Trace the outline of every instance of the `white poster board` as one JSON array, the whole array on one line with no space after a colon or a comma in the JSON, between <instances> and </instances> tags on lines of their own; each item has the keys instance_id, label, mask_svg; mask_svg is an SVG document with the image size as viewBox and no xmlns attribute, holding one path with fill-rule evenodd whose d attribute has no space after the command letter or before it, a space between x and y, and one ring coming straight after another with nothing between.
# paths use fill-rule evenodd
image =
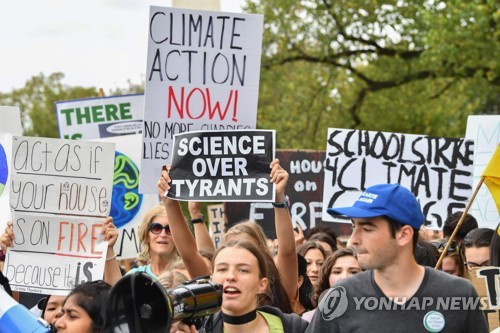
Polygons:
<instances>
[{"instance_id":1,"label":"white poster board","mask_svg":"<svg viewBox=\"0 0 500 333\"><path fill-rule=\"evenodd\" d=\"M139 238L138 227L145 213L151 208L159 204L159 196L151 194L140 194L138 190L140 170L140 163L142 135L136 134L113 137L98 140L104 142L113 142L116 144L115 159L115 166L113 178L113 192L110 216L111 215L119 232L119 236L114 246L115 253L119 259L125 259L136 258L140 251L140 242Z\"/></svg>"},{"instance_id":2,"label":"white poster board","mask_svg":"<svg viewBox=\"0 0 500 333\"><path fill-rule=\"evenodd\" d=\"M256 123L262 41L263 15L257 15L203 11L159 7L151 6L150 11L148 42L143 137L140 189L140 193L157 193L156 184L163 165L169 164L174 134L197 130L222 130L255 129Z\"/></svg>"},{"instance_id":3,"label":"white poster board","mask_svg":"<svg viewBox=\"0 0 500 333\"><path fill-rule=\"evenodd\" d=\"M478 115L468 117L466 133L466 138L474 141L474 154L473 183L473 187L476 188L487 164L490 160L497 146L500 142L500 115ZM469 213L475 217L478 223L479 227L486 227L491 229L495 229L500 220L497 208L493 199L487 187L484 184L479 191L475 199L472 203Z\"/></svg>"},{"instance_id":4,"label":"white poster board","mask_svg":"<svg viewBox=\"0 0 500 333\"><path fill-rule=\"evenodd\" d=\"M142 121L144 102L144 94L134 94L132 95L114 96L95 98L55 102L60 138L69 139L80 139L87 140L131 134L141 133L142 129Z\"/></svg>"},{"instance_id":5,"label":"white poster board","mask_svg":"<svg viewBox=\"0 0 500 333\"><path fill-rule=\"evenodd\" d=\"M76 284L103 278L107 244L102 238L101 231L105 217L109 215L110 210L113 167L114 144L108 143L14 136L13 141L11 171L12 181L10 200L15 238L13 247L8 249L3 272L13 290L60 295L67 294Z\"/></svg>"},{"instance_id":6,"label":"white poster board","mask_svg":"<svg viewBox=\"0 0 500 333\"><path fill-rule=\"evenodd\" d=\"M0 123L0 213L0 234L3 233L7 225L7 221L11 220L9 201L10 183L10 165L12 146L12 137L15 135L22 135L22 129L20 117L20 111L18 107L4 106L0 106L0 116L2 120Z\"/></svg>"},{"instance_id":7,"label":"white poster board","mask_svg":"<svg viewBox=\"0 0 500 333\"><path fill-rule=\"evenodd\" d=\"M472 194L472 171L473 141L457 138L442 138L408 134L330 128L328 131L326 157L324 166L325 172L323 198L323 221L350 222L350 220L334 217L326 212L326 208L335 207L351 206L365 188L378 184L398 183L412 191L419 201L426 219L425 224L430 229L441 229L448 215L458 210L463 210Z\"/></svg>"}]
</instances>

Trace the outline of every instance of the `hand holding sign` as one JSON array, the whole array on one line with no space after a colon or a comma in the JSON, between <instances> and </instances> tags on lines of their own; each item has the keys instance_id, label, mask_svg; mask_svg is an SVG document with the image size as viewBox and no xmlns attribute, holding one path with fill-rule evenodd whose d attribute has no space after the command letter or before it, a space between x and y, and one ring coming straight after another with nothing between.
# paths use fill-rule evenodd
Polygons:
<instances>
[{"instance_id":1,"label":"hand holding sign","mask_svg":"<svg viewBox=\"0 0 500 333\"><path fill-rule=\"evenodd\" d=\"M118 231L116 227L113 223L113 219L110 215L105 220L101 234L103 235L103 239L104 241L108 241L108 248L113 248L114 245L118 237Z\"/></svg>"},{"instance_id":2,"label":"hand holding sign","mask_svg":"<svg viewBox=\"0 0 500 333\"><path fill-rule=\"evenodd\" d=\"M5 254L7 250L7 248L15 246L14 245L14 235L12 227L12 223L13 222L9 221L6 228L4 233L0 237L0 245L1 249Z\"/></svg>"},{"instance_id":3,"label":"hand holding sign","mask_svg":"<svg viewBox=\"0 0 500 333\"><path fill-rule=\"evenodd\" d=\"M279 159L275 159L270 163L271 173L270 172L271 183L276 184L276 193L275 202L283 202L285 199L285 190L289 177L289 175L287 171L283 169L279 163Z\"/></svg>"}]
</instances>

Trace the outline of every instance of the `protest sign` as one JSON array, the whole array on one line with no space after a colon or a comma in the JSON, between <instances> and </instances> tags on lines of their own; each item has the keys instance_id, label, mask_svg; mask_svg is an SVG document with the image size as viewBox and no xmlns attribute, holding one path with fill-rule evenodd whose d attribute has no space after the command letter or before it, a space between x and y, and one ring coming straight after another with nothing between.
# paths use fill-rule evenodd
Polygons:
<instances>
[{"instance_id":1,"label":"protest sign","mask_svg":"<svg viewBox=\"0 0 500 333\"><path fill-rule=\"evenodd\" d=\"M114 136L141 133L144 102L144 94L137 94L133 95L115 96L55 102L60 138L69 139L78 139L89 140Z\"/></svg>"},{"instance_id":2,"label":"protest sign","mask_svg":"<svg viewBox=\"0 0 500 333\"><path fill-rule=\"evenodd\" d=\"M222 239L226 225L225 219L224 208L224 204L220 204L216 205L209 205L207 206L209 225L210 223L210 233L215 249L218 249L222 242Z\"/></svg>"},{"instance_id":3,"label":"protest sign","mask_svg":"<svg viewBox=\"0 0 500 333\"><path fill-rule=\"evenodd\" d=\"M12 145L12 137L15 135L22 135L22 131L19 108L7 106L0 106L0 113L2 120L0 123L0 213L0 233L3 233L6 227L7 221L11 220L9 200L10 184L10 165Z\"/></svg>"},{"instance_id":4,"label":"protest sign","mask_svg":"<svg viewBox=\"0 0 500 333\"><path fill-rule=\"evenodd\" d=\"M481 297L481 302L482 308L487 316L490 329L492 331L500 326L500 267L484 267L480 268L474 268L470 275L471 280L477 292L479 297Z\"/></svg>"},{"instance_id":5,"label":"protest sign","mask_svg":"<svg viewBox=\"0 0 500 333\"><path fill-rule=\"evenodd\" d=\"M236 131L201 131L184 133L175 135L174 139L171 176L172 180L168 196L174 199L211 202L216 201L248 201L273 202L275 194L274 185L270 181L270 164L274 158L275 136L275 131L255 130L238 130Z\"/></svg>"},{"instance_id":6,"label":"protest sign","mask_svg":"<svg viewBox=\"0 0 500 333\"><path fill-rule=\"evenodd\" d=\"M141 134L127 135L103 139L99 140L103 142L114 142L116 146L114 167L112 201L110 214L113 218L114 224L118 228L119 236L114 247L116 255L120 259L136 258L140 251L140 243L138 229L140 223L145 213L151 208L159 203L159 195L145 194L138 193L138 189L140 170L138 166L140 162L141 146Z\"/></svg>"},{"instance_id":7,"label":"protest sign","mask_svg":"<svg viewBox=\"0 0 500 333\"><path fill-rule=\"evenodd\" d=\"M325 176L323 200L323 220L350 223L350 220L331 216L325 210L330 207L351 206L365 188L378 184L398 183L412 191L419 201L425 217L425 225L430 229L441 229L447 216L458 210L463 210L472 194L472 171L473 141L460 138L443 138L406 134L329 128L328 132L325 165Z\"/></svg>"},{"instance_id":8,"label":"protest sign","mask_svg":"<svg viewBox=\"0 0 500 333\"><path fill-rule=\"evenodd\" d=\"M15 136L13 140L11 169L12 183L10 198L15 238L13 248L9 248L4 267L4 273L14 290L63 295L68 293L77 283L103 278L107 244L102 239L101 232L105 217L109 215L111 196L114 144L108 143L24 137Z\"/></svg>"},{"instance_id":9,"label":"protest sign","mask_svg":"<svg viewBox=\"0 0 500 333\"><path fill-rule=\"evenodd\" d=\"M287 186L285 190L290 199L290 212L294 228L301 228L304 232L321 224L334 229L338 235L345 234L350 232L350 227L343 228L342 224L323 223L322 218L322 208L323 180L324 176L323 163L325 159L325 151L289 150L276 150L276 157L280 160L280 164L289 174L289 178ZM244 220L250 220L255 221L261 225L267 237L272 238L276 238L275 224L274 219L274 207L268 203L245 203L229 202L225 204L226 215L229 226Z\"/></svg>"},{"instance_id":10,"label":"protest sign","mask_svg":"<svg viewBox=\"0 0 500 333\"><path fill-rule=\"evenodd\" d=\"M198 130L222 130L255 129L256 122L262 41L263 16L259 15L201 11L159 7L152 6L150 10L146 80L142 155L140 189L140 193L156 193L156 182L162 166L170 163L173 138L174 134Z\"/></svg>"},{"instance_id":11,"label":"protest sign","mask_svg":"<svg viewBox=\"0 0 500 333\"><path fill-rule=\"evenodd\" d=\"M500 115L478 115L468 117L466 134L466 138L474 141L473 174L473 188L476 188L483 172L494 152L500 142ZM486 186L482 186L473 202L469 213L475 217L478 222L479 227L486 227L494 230L500 221L500 217L494 201L489 190Z\"/></svg>"}]
</instances>

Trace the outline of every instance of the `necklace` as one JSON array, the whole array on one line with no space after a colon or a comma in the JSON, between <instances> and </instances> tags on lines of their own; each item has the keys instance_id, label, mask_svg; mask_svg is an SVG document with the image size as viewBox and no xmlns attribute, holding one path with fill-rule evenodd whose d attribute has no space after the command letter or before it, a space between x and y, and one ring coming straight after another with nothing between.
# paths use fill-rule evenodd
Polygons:
<instances>
[{"instance_id":1,"label":"necklace","mask_svg":"<svg viewBox=\"0 0 500 333\"><path fill-rule=\"evenodd\" d=\"M248 323L252 321L256 318L257 314L256 309L253 310L243 315L239 316L233 316L223 313L222 312L222 316L223 322L228 324L235 325L242 325Z\"/></svg>"}]
</instances>

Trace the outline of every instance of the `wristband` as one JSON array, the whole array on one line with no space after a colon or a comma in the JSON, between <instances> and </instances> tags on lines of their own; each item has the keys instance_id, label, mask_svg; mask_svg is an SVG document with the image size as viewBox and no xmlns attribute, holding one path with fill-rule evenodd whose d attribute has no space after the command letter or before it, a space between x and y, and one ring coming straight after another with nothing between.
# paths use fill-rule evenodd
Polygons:
<instances>
[{"instance_id":1,"label":"wristband","mask_svg":"<svg viewBox=\"0 0 500 333\"><path fill-rule=\"evenodd\" d=\"M206 222L204 220L204 216L201 214L200 213L200 218L194 219L191 220L192 225L193 224L202 223Z\"/></svg>"},{"instance_id":2,"label":"wristband","mask_svg":"<svg viewBox=\"0 0 500 333\"><path fill-rule=\"evenodd\" d=\"M114 259L116 259L117 256L115 255L109 258L106 258L106 261L110 261Z\"/></svg>"},{"instance_id":3,"label":"wristband","mask_svg":"<svg viewBox=\"0 0 500 333\"><path fill-rule=\"evenodd\" d=\"M283 202L273 202L272 205L276 208L289 208L290 204L289 203L289 198L286 194Z\"/></svg>"}]
</instances>

